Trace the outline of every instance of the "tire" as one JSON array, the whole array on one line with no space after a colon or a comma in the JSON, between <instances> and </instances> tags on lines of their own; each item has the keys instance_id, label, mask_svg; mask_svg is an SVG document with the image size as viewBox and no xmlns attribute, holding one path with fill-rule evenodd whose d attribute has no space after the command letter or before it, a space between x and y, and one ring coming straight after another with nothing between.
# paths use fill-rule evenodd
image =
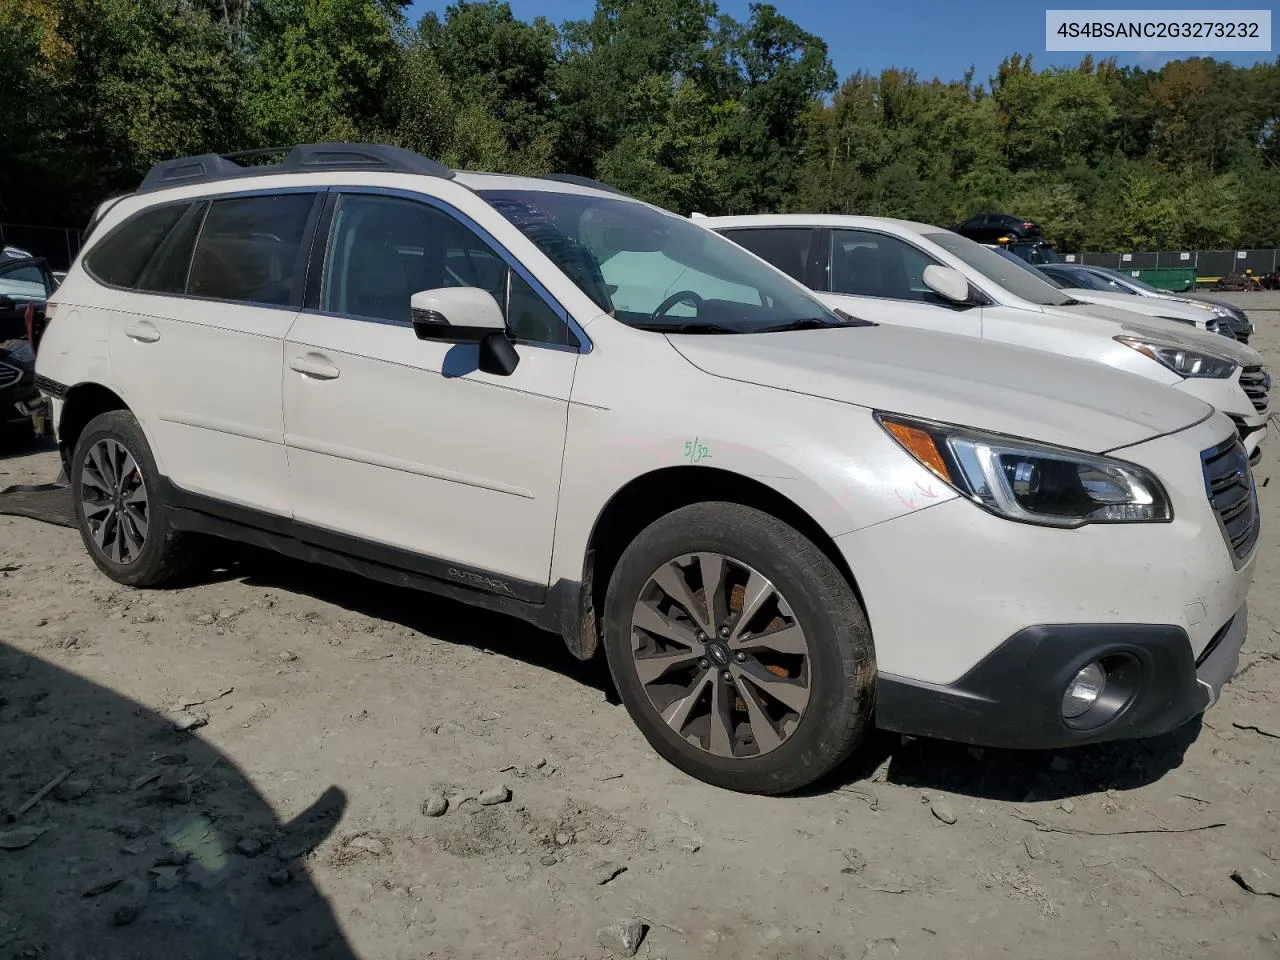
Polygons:
<instances>
[{"instance_id":1,"label":"tire","mask_svg":"<svg viewBox=\"0 0 1280 960\"><path fill-rule=\"evenodd\" d=\"M162 480L142 430L132 413L120 410L98 415L85 426L72 453L70 479L77 522L85 547L100 570L117 583L135 587L149 587L161 584L187 571L195 558L192 539L171 527L170 508L164 499ZM123 451L130 460L119 458L126 489L116 498L111 490L104 498L103 482L113 487L109 466L105 474L94 462L101 463L108 452ZM127 519L116 518L113 538L109 520L100 522L107 527L101 545L94 533L100 526L98 519L111 511L100 505L94 510L93 502L118 507L128 499ZM140 488L145 499L141 512L131 499ZM133 518L144 517L145 526ZM131 460L137 469L128 468ZM92 524L89 513L96 515Z\"/></svg>"},{"instance_id":2,"label":"tire","mask_svg":"<svg viewBox=\"0 0 1280 960\"><path fill-rule=\"evenodd\" d=\"M744 793L779 794L798 790L832 771L855 750L871 728L876 676L874 650L867 618L852 588L830 559L806 537L771 515L738 504L709 502L680 508L652 523L625 549L610 580L605 603L603 640L611 673L623 703L650 744L673 765L707 783ZM705 586L684 595L706 624L714 617L720 624L707 644L684 642L698 630L694 620L662 585L678 586L672 578L678 572L698 583L709 580L722 584L713 594L725 616L707 607ZM751 598L765 594L760 578L775 589L759 606ZM690 690L707 711L705 726ZM788 703L770 696L777 690ZM750 648L757 638L765 647ZM657 629L638 627L638 620Z\"/></svg>"}]
</instances>

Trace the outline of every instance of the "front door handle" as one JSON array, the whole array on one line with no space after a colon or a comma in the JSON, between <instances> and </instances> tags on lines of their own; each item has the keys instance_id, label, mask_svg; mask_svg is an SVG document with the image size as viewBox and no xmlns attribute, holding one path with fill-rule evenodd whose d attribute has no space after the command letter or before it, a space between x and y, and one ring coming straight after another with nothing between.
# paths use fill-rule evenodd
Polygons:
<instances>
[{"instance_id":1,"label":"front door handle","mask_svg":"<svg viewBox=\"0 0 1280 960\"><path fill-rule=\"evenodd\" d=\"M125 333L132 340L142 343L154 343L160 339L160 332L152 323L142 321L133 324L126 328Z\"/></svg>"},{"instance_id":2,"label":"front door handle","mask_svg":"<svg viewBox=\"0 0 1280 960\"><path fill-rule=\"evenodd\" d=\"M320 357L294 357L289 364L291 369L313 379L324 380L332 380L338 378L340 374L340 369Z\"/></svg>"}]
</instances>

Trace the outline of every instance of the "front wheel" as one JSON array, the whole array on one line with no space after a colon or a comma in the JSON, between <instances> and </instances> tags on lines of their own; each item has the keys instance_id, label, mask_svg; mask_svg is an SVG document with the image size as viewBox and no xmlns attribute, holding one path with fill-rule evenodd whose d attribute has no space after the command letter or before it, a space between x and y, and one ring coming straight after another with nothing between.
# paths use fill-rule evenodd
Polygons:
<instances>
[{"instance_id":1,"label":"front wheel","mask_svg":"<svg viewBox=\"0 0 1280 960\"><path fill-rule=\"evenodd\" d=\"M632 718L655 749L678 768L714 785L745 792L776 794L799 789L831 771L857 747L870 727L876 674L873 647L866 617L850 585L827 556L794 528L761 511L731 503L700 503L676 510L651 524L625 550L612 577L606 596L604 642L613 679Z\"/></svg>"}]
</instances>

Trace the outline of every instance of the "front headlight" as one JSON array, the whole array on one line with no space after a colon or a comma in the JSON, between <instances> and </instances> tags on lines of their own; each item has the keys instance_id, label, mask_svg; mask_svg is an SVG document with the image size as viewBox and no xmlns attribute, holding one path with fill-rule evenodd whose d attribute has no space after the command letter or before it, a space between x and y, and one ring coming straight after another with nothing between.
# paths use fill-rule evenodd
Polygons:
<instances>
[{"instance_id":1,"label":"front headlight","mask_svg":"<svg viewBox=\"0 0 1280 960\"><path fill-rule=\"evenodd\" d=\"M1128 336L1117 336L1114 340L1134 349L1179 375L1188 378L1204 378L1223 379L1232 375L1236 366L1234 361L1209 353L1191 350L1180 346Z\"/></svg>"},{"instance_id":2,"label":"front headlight","mask_svg":"<svg viewBox=\"0 0 1280 960\"><path fill-rule=\"evenodd\" d=\"M1114 458L878 411L876 420L907 453L949 485L990 512L1012 520L1048 526L1072 528L1092 523L1166 522L1172 519L1171 503L1159 481L1146 469Z\"/></svg>"}]
</instances>

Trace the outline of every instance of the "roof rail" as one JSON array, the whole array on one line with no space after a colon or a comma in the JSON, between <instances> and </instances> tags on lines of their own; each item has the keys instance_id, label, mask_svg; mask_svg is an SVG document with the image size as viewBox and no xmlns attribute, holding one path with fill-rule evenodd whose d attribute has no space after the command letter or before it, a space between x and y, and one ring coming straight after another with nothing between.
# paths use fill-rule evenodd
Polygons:
<instances>
[{"instance_id":1,"label":"roof rail","mask_svg":"<svg viewBox=\"0 0 1280 960\"><path fill-rule=\"evenodd\" d=\"M622 196L628 195L618 188L600 181L585 177L571 174L545 174L541 179L570 184L599 190Z\"/></svg>"},{"instance_id":2,"label":"roof rail","mask_svg":"<svg viewBox=\"0 0 1280 960\"><path fill-rule=\"evenodd\" d=\"M364 170L376 172L410 173L452 179L454 171L413 151L399 147L378 144L322 143L256 150L225 154L208 154L163 161L152 167L138 189L139 193L200 183L216 182L241 177L303 172ZM286 154L279 163L260 165L242 165L237 159Z\"/></svg>"}]
</instances>

